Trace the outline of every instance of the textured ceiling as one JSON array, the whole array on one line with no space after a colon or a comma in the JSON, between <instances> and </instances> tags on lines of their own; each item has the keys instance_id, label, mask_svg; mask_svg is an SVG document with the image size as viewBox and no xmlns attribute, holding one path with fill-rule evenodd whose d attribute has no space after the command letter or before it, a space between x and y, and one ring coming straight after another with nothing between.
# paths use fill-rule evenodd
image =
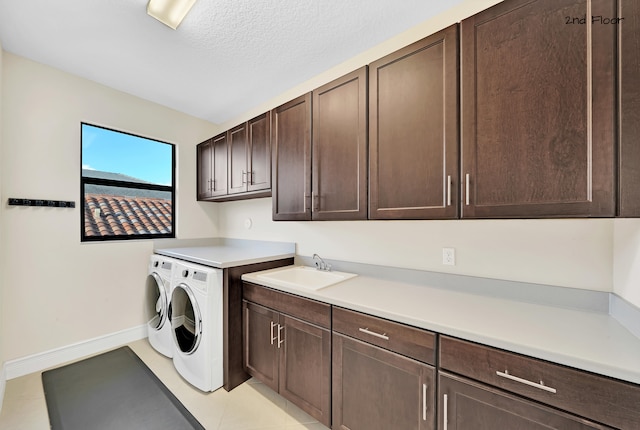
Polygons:
<instances>
[{"instance_id":1,"label":"textured ceiling","mask_svg":"<svg viewBox=\"0 0 640 430\"><path fill-rule=\"evenodd\" d=\"M0 0L0 39L4 50L100 83L214 123L221 123L233 118L301 83L461 2L456 0L198 0L176 32L146 14L146 0Z\"/></svg>"}]
</instances>

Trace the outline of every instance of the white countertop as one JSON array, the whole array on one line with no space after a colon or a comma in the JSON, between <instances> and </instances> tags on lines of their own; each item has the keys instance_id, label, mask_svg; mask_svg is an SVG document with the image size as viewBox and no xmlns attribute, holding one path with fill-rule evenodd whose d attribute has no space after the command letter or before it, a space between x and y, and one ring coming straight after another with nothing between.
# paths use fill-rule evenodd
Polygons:
<instances>
[{"instance_id":1,"label":"white countertop","mask_svg":"<svg viewBox=\"0 0 640 430\"><path fill-rule=\"evenodd\" d=\"M359 276L316 291L280 286L267 280L258 278L258 274L278 269L242 275L243 280L291 293L441 333L611 377L640 384L640 340L613 318L604 313L563 308L482 295L448 290L440 288Z\"/></svg>"},{"instance_id":2,"label":"white countertop","mask_svg":"<svg viewBox=\"0 0 640 430\"><path fill-rule=\"evenodd\" d=\"M295 257L295 244L286 242L275 242L229 239L215 239L209 245L165 248L155 248L154 253L189 261L194 263L217 268L225 268Z\"/></svg>"}]
</instances>

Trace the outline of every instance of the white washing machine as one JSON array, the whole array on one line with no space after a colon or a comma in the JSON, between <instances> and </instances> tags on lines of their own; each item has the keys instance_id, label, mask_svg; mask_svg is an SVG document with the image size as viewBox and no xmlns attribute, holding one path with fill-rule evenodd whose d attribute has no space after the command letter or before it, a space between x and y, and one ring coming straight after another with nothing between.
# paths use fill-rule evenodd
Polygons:
<instances>
[{"instance_id":1,"label":"white washing machine","mask_svg":"<svg viewBox=\"0 0 640 430\"><path fill-rule=\"evenodd\" d=\"M175 265L171 299L171 325L175 351L173 357L173 362L176 369L183 378L202 391L214 391L223 385L223 274L222 270L180 261Z\"/></svg>"},{"instance_id":2,"label":"white washing machine","mask_svg":"<svg viewBox=\"0 0 640 430\"><path fill-rule=\"evenodd\" d=\"M172 357L175 349L169 317L170 301L170 288L173 277L173 268L178 260L154 254L151 255L148 267L148 275L146 280L145 303L145 317L147 322L148 340L152 347L160 353L168 357Z\"/></svg>"}]
</instances>

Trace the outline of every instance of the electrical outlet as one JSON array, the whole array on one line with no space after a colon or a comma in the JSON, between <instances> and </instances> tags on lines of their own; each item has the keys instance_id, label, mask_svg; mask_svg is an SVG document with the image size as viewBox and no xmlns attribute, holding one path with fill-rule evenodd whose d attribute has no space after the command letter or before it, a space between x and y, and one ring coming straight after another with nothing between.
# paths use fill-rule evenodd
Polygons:
<instances>
[{"instance_id":1,"label":"electrical outlet","mask_svg":"<svg viewBox=\"0 0 640 430\"><path fill-rule=\"evenodd\" d=\"M442 251L442 264L445 265L455 265L455 249L453 248L443 248Z\"/></svg>"}]
</instances>

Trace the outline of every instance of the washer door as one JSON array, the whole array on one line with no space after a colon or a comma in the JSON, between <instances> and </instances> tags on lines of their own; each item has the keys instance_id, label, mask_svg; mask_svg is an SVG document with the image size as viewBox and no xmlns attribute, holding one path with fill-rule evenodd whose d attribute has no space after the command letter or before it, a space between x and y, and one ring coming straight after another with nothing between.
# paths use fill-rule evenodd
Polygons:
<instances>
[{"instance_id":1,"label":"washer door","mask_svg":"<svg viewBox=\"0 0 640 430\"><path fill-rule=\"evenodd\" d=\"M147 323L150 329L156 330L160 330L167 320L168 310L168 298L161 276L154 272L149 274L146 281L146 287L145 308Z\"/></svg>"},{"instance_id":2,"label":"washer door","mask_svg":"<svg viewBox=\"0 0 640 430\"><path fill-rule=\"evenodd\" d=\"M180 351L186 354L192 354L197 348L200 342L202 335L202 317L197 302L193 293L187 284L179 284L174 288L171 299L171 323L174 340Z\"/></svg>"}]
</instances>

